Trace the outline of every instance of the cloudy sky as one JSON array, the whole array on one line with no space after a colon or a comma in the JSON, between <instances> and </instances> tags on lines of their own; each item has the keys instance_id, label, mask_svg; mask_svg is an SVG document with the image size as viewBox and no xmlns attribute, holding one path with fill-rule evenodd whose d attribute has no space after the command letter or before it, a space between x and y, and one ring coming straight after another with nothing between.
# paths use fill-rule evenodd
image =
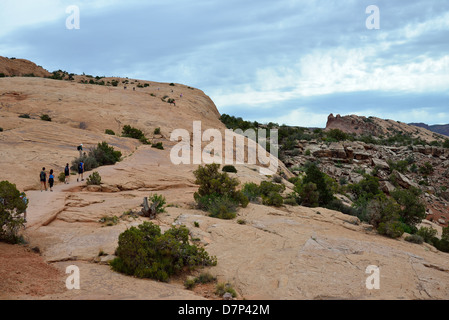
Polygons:
<instances>
[{"instance_id":1,"label":"cloudy sky","mask_svg":"<svg viewBox=\"0 0 449 320\"><path fill-rule=\"evenodd\" d=\"M72 73L125 77L164 82L176 82L199 88L213 99L220 112L262 122L274 121L283 124L324 128L329 114L355 114L393 119L404 122L449 123L449 1L443 0L180 0L126 0L0 0L0 56L29 59L50 71L61 69ZM78 6L80 16L80 29L67 29L66 20L73 22L68 6ZM379 29L367 29L367 22L375 23L373 12L366 9L373 4L379 9Z\"/></svg>"}]
</instances>

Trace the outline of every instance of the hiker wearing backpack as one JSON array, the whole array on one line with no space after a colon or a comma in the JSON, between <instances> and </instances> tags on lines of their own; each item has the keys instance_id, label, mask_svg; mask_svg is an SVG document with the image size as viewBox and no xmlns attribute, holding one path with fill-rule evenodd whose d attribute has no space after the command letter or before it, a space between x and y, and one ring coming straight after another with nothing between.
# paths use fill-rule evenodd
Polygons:
<instances>
[{"instance_id":1,"label":"hiker wearing backpack","mask_svg":"<svg viewBox=\"0 0 449 320\"><path fill-rule=\"evenodd\" d=\"M47 191L46 178L47 175L45 171L45 169L46 171L45 166L40 173L41 190L42 193L44 187L45 191Z\"/></svg>"},{"instance_id":2,"label":"hiker wearing backpack","mask_svg":"<svg viewBox=\"0 0 449 320\"><path fill-rule=\"evenodd\" d=\"M48 183L49 181L50 191L53 192L54 179L54 172L52 168L50 171L49 178Z\"/></svg>"},{"instance_id":3,"label":"hiker wearing backpack","mask_svg":"<svg viewBox=\"0 0 449 320\"><path fill-rule=\"evenodd\" d=\"M84 164L82 160L81 160L79 164L78 165L78 176L77 180L78 182L81 177L81 181L84 181L83 175L84 171Z\"/></svg>"},{"instance_id":4,"label":"hiker wearing backpack","mask_svg":"<svg viewBox=\"0 0 449 320\"><path fill-rule=\"evenodd\" d=\"M79 156L82 157L83 151L83 144L80 144L77 148L77 149L79 152Z\"/></svg>"},{"instance_id":5,"label":"hiker wearing backpack","mask_svg":"<svg viewBox=\"0 0 449 320\"><path fill-rule=\"evenodd\" d=\"M65 169L64 168L65 180L65 184L69 184L70 170L69 165L67 162Z\"/></svg>"}]
</instances>

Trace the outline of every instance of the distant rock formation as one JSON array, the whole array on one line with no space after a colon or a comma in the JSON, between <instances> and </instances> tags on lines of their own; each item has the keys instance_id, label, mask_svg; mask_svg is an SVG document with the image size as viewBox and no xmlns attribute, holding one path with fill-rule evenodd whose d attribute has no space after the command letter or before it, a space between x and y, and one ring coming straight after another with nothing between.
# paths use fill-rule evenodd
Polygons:
<instances>
[{"instance_id":1,"label":"distant rock formation","mask_svg":"<svg viewBox=\"0 0 449 320\"><path fill-rule=\"evenodd\" d=\"M429 142L444 138L444 137L437 133L431 131L424 127L411 125L397 121L386 119L382 119L375 117L368 117L353 115L342 116L338 114L335 116L330 113L325 130L338 129L351 134L376 136L377 137L383 136L387 137L399 134L407 134L415 138L419 138L427 142Z\"/></svg>"},{"instance_id":2,"label":"distant rock formation","mask_svg":"<svg viewBox=\"0 0 449 320\"><path fill-rule=\"evenodd\" d=\"M447 136L449 136L449 124L443 125L430 125L423 123L410 123L409 125L415 126L426 129L433 132L441 134Z\"/></svg>"},{"instance_id":3,"label":"distant rock formation","mask_svg":"<svg viewBox=\"0 0 449 320\"><path fill-rule=\"evenodd\" d=\"M328 121L326 126L326 130L337 129L341 130L347 133L363 134L372 135L378 135L382 134L382 130L375 124L371 116L370 118L362 117L354 115L342 116L338 114L335 118L333 114L329 114Z\"/></svg>"},{"instance_id":4,"label":"distant rock formation","mask_svg":"<svg viewBox=\"0 0 449 320\"><path fill-rule=\"evenodd\" d=\"M6 58L0 56L0 75L4 77L18 76L20 77L24 76L43 77L47 77L52 76L50 72L30 61L24 59Z\"/></svg>"}]
</instances>

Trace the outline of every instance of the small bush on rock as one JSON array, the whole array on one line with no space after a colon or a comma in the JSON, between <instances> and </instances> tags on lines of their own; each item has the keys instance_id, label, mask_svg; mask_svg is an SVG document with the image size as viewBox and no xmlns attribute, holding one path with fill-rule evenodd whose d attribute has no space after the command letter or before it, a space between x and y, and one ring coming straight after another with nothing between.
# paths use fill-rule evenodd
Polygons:
<instances>
[{"instance_id":1,"label":"small bush on rock","mask_svg":"<svg viewBox=\"0 0 449 320\"><path fill-rule=\"evenodd\" d=\"M93 172L87 179L87 185L101 185L101 177L99 173L97 172Z\"/></svg>"},{"instance_id":2,"label":"small bush on rock","mask_svg":"<svg viewBox=\"0 0 449 320\"><path fill-rule=\"evenodd\" d=\"M116 271L129 275L141 278L149 278L161 281L167 282L171 276L179 274L186 268L192 270L198 267L211 266L216 265L217 261L215 257L210 257L208 253L202 248L189 244L189 230L184 226L178 227L173 227L162 234L159 226L149 222L145 222L137 227L132 227L124 232L119 237L118 247L116 250L116 258L110 263L112 268Z\"/></svg>"},{"instance_id":3,"label":"small bush on rock","mask_svg":"<svg viewBox=\"0 0 449 320\"><path fill-rule=\"evenodd\" d=\"M237 169L232 165L228 165L224 166L222 170L223 172L232 173L237 173Z\"/></svg>"},{"instance_id":4,"label":"small bush on rock","mask_svg":"<svg viewBox=\"0 0 449 320\"><path fill-rule=\"evenodd\" d=\"M24 201L21 197L26 195L17 190L15 185L7 181L2 181L0 184L0 241L4 241L10 243L16 243L20 242L20 238L18 234L19 229L23 227L24 221L22 215L26 210L28 205L28 201Z\"/></svg>"},{"instance_id":5,"label":"small bush on rock","mask_svg":"<svg viewBox=\"0 0 449 320\"><path fill-rule=\"evenodd\" d=\"M200 166L194 173L196 179L195 183L200 186L198 190L194 195L194 198L197 203L199 208L208 211L213 216L218 218L231 219L235 216L236 207L240 204L242 207L246 207L250 201L248 199L243 193L236 189L240 182L236 179L231 177L225 172L219 172L220 165L214 163L204 166Z\"/></svg>"}]
</instances>

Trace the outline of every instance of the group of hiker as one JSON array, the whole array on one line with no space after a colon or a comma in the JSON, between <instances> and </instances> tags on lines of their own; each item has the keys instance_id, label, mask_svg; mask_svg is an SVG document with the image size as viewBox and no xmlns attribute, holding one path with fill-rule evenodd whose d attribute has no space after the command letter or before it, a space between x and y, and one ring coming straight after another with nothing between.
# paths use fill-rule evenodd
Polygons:
<instances>
[{"instance_id":1,"label":"group of hiker","mask_svg":"<svg viewBox=\"0 0 449 320\"><path fill-rule=\"evenodd\" d=\"M41 172L40 173L41 193L43 190L48 191L47 184L48 181L48 185L51 192L53 192L53 188L55 180L55 176L54 171L55 170L51 169L48 175L48 180L47 178L47 174L46 169L47 168L43 167ZM77 147L77 149L80 154L80 161L78 165L78 176L77 181L84 181L84 164L82 158L83 144L82 144ZM69 163L67 163L64 169L64 178L65 176L64 182L65 184L69 184L70 178L70 170Z\"/></svg>"}]
</instances>

